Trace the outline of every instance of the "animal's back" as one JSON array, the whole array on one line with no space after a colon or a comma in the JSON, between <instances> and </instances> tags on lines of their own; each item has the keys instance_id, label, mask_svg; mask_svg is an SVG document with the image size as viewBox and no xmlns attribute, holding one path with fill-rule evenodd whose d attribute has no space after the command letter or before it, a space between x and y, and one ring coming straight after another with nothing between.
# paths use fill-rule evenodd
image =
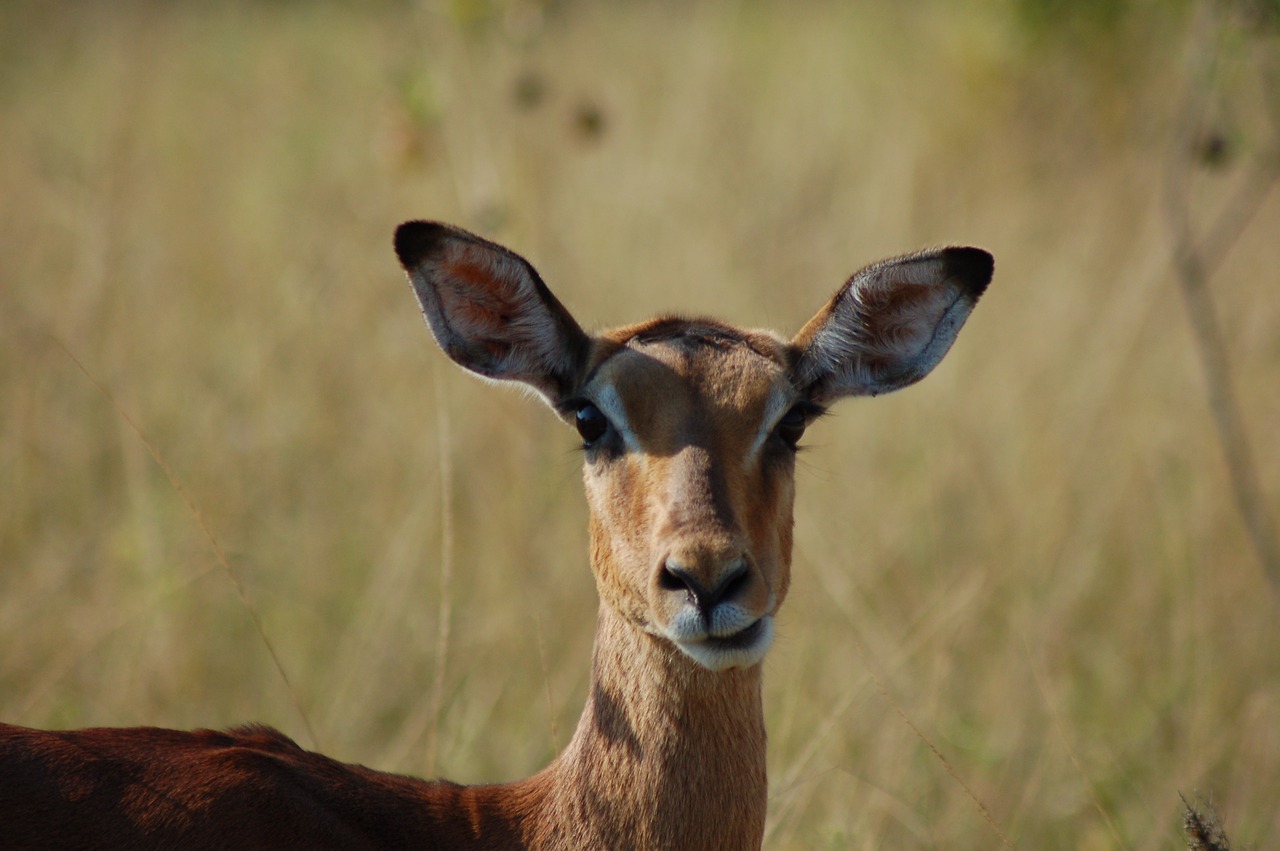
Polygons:
<instances>
[{"instance_id":1,"label":"animal's back","mask_svg":"<svg viewBox=\"0 0 1280 851\"><path fill-rule=\"evenodd\" d=\"M93 728L69 731L45 731L0 724L0 845L7 849L181 848L185 849L390 848L444 849L473 844L479 834L495 838L494 848L521 847L515 831L497 822L480 787L426 781L341 762L304 749L275 729L255 725L224 731L178 731L155 728Z\"/></svg>"}]
</instances>

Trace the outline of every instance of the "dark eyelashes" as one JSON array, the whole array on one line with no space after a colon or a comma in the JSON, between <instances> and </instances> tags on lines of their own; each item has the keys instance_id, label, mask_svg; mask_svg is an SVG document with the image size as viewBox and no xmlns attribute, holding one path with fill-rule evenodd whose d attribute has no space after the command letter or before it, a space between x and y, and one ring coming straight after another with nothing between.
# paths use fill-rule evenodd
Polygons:
<instances>
[{"instance_id":1,"label":"dark eyelashes","mask_svg":"<svg viewBox=\"0 0 1280 851\"><path fill-rule=\"evenodd\" d=\"M585 399L575 399L564 402L560 409L566 417L570 416L583 442L583 447L588 450L599 443L612 429L608 419L593 402ZM776 423L772 436L793 452L799 451L799 442L812 422L826 413L826 408L808 401L802 401L793 405Z\"/></svg>"}]
</instances>

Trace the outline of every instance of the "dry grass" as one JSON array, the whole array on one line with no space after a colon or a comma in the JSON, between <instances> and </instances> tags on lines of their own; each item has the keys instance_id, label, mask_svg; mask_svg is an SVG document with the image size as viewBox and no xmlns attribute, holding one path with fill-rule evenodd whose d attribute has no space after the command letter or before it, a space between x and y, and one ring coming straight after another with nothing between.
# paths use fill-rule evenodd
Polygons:
<instances>
[{"instance_id":1,"label":"dry grass","mask_svg":"<svg viewBox=\"0 0 1280 851\"><path fill-rule=\"evenodd\" d=\"M801 473L794 586L766 672L772 790L770 848L979 848L1000 842L957 777L1019 848L1177 848L1180 792L1211 792L1232 837L1246 848L1280 844L1280 600L1255 563L1230 494L1175 282L1158 190L1185 75L1188 21L1137 6L1108 39L1051 40L999 4L883 3L575 5L538 16L526 6L278 4L4 4L0 22L0 718L35 726L156 724L189 728L261 720L343 759L469 781L515 778L539 768L564 742L583 700L594 608L573 437L535 404L462 377L433 349L388 245L398 220L433 216L480 230L526 254L586 323L613 324L671 308L795 330L859 263L934 242L976 243L996 253L997 279L945 364L917 389L844 407L812 432ZM1270 516L1280 507L1279 197L1268 198L1212 282ZM1239 157L1196 177L1197 215L1209 221L1258 143L1243 46L1223 72L1221 121ZM167 461L245 586L250 611L178 493L137 435L58 344L78 357ZM295 688L291 694L254 624L255 612Z\"/></svg>"}]
</instances>

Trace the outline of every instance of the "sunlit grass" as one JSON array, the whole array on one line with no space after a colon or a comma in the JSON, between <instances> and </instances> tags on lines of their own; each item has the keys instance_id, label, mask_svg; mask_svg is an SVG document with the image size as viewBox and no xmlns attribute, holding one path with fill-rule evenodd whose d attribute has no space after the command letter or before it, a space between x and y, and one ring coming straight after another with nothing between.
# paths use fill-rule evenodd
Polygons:
<instances>
[{"instance_id":1,"label":"sunlit grass","mask_svg":"<svg viewBox=\"0 0 1280 851\"><path fill-rule=\"evenodd\" d=\"M464 782L510 779L536 771L564 744L583 702L595 608L573 436L536 403L462 377L432 345L389 249L392 229L403 218L436 217L478 230L524 253L586 324L616 324L671 309L795 331L859 264L933 243L975 243L997 255L997 278L947 360L927 381L898 395L846 404L811 431L799 478L795 581L765 673L771 772L770 848L978 848L998 843L976 806L901 716L910 717L1019 848L1177 848L1178 793L1212 795L1236 844L1268 847L1280 839L1280 600L1255 563L1232 502L1170 266L1159 188L1185 69L1187 19L1151 14L1091 51L1040 40L1002 6L803 4L603 4L537 14L529 7L302 4L80 4L74 17L19 2L0 11L0 649L0 718L35 726L155 724L190 728L261 720L340 758L421 775L431 770ZM1213 281L1271 515L1280 504L1280 301L1275 294L1280 206L1270 198ZM136 434L55 341L74 353L166 459L227 555L293 684L291 694L201 528ZM1208 221L1243 164L1199 176ZM448 642L439 644L445 532L452 536ZM1233 120L1247 155L1255 124L1244 100Z\"/></svg>"}]
</instances>

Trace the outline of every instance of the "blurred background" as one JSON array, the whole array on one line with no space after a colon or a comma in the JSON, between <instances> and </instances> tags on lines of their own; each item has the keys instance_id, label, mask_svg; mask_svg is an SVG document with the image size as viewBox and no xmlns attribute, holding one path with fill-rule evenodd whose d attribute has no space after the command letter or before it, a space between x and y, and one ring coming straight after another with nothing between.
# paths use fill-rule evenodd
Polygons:
<instances>
[{"instance_id":1,"label":"blurred background","mask_svg":"<svg viewBox=\"0 0 1280 851\"><path fill-rule=\"evenodd\" d=\"M765 672L770 772L769 848L981 848L1133 848L1181 848L1179 797L1213 803L1237 845L1280 846L1280 578L1272 549L1280 498L1280 191L1280 5L1271 0L1037 0L639 3L506 0L423 2L15 2L0 4L0 719L31 726L275 724L307 747L387 770L473 782L515 779L538 770L567 742L585 698L594 614L576 436L536 402L465 377L434 348L389 246L394 225L408 218L439 218L477 231L525 255L584 324L600 328L676 309L794 333L861 264L936 243L980 244L997 256L996 278L948 358L924 383L888 397L846 403L810 431L799 474L794 583Z\"/></svg>"}]
</instances>

